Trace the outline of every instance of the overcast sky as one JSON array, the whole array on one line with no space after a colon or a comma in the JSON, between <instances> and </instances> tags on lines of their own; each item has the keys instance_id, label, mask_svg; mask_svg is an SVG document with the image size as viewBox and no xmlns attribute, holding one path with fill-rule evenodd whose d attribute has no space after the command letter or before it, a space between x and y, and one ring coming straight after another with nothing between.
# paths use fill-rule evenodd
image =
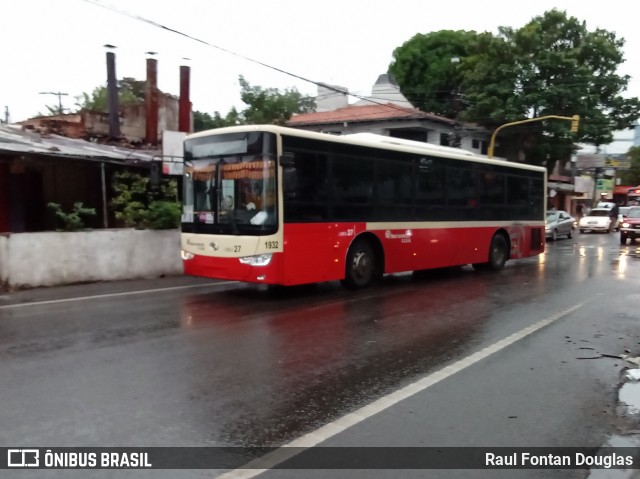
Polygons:
<instances>
[{"instance_id":1,"label":"overcast sky","mask_svg":"<svg viewBox=\"0 0 640 479\"><path fill-rule=\"evenodd\" d=\"M618 0L605 2L546 0L527 2L494 0L447 2L420 0L325 0L318 2L294 0L57 0L3 0L0 30L0 105L3 120L5 105L9 108L11 121L19 121L46 112L46 105L57 105L58 97L39 92L62 92L63 108L74 107L74 97L106 83L105 43L115 45L117 76L145 80L145 52L157 51L159 88L177 96L179 92L179 66L187 63L191 68L191 98L194 110L225 113L234 105L240 109L238 76L243 75L252 85L282 89L294 87L305 94L316 95L316 85L241 58L247 57L304 78L344 86L356 94L367 95L379 74L386 72L393 50L416 34L446 29L496 32L498 26L521 27L532 18L556 7L587 23L588 30L603 28L626 40L625 59L619 73L632 75L628 96L640 96L640 30L630 2ZM157 23L208 43L213 47L98 5L119 10Z\"/></svg>"}]
</instances>

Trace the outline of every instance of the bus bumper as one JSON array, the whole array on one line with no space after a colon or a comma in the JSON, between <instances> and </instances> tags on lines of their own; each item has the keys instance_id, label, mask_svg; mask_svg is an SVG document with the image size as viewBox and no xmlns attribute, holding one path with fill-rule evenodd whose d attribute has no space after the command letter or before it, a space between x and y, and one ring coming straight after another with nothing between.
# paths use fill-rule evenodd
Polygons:
<instances>
[{"instance_id":1,"label":"bus bumper","mask_svg":"<svg viewBox=\"0 0 640 479\"><path fill-rule=\"evenodd\" d=\"M187 260L183 260L184 274L194 276L204 277L225 280L230 280L261 284L277 284L280 279L280 254L273 254L270 263L264 266L255 266L248 264L243 264L239 258L220 258L196 255L191 259Z\"/></svg>"}]
</instances>

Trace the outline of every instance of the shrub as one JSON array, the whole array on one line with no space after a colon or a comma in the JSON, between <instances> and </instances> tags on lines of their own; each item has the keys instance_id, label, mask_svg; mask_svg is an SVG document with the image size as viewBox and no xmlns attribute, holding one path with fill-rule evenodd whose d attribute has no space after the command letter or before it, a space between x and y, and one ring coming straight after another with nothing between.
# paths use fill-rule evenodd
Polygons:
<instances>
[{"instance_id":1,"label":"shrub","mask_svg":"<svg viewBox=\"0 0 640 479\"><path fill-rule=\"evenodd\" d=\"M176 200L177 194L177 184L175 180L163 179L157 191L149 187L149 179L139 174L126 171L115 173L112 184L114 192L112 203L116 219L123 221L126 227L157 229L172 229L179 226L181 211L181 204Z\"/></svg>"},{"instance_id":2,"label":"shrub","mask_svg":"<svg viewBox=\"0 0 640 479\"><path fill-rule=\"evenodd\" d=\"M56 231L68 231L66 232L85 230L87 228L83 219L82 216L95 216L96 212L94 208L90 208L84 207L82 202L75 202L73 211L66 213L59 204L51 202L46 206L54 210L56 217L62 225L62 228Z\"/></svg>"}]
</instances>

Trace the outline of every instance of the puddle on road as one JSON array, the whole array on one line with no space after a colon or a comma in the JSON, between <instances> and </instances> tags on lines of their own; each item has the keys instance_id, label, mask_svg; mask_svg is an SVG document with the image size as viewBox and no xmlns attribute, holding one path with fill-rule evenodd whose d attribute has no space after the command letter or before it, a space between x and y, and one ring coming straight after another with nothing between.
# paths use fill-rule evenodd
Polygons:
<instances>
[{"instance_id":1,"label":"puddle on road","mask_svg":"<svg viewBox=\"0 0 640 479\"><path fill-rule=\"evenodd\" d=\"M589 479L629 479L638 477L638 470L632 469L591 469L586 477ZM606 448L635 448L640 447L640 436L613 436L601 447ZM640 383L635 383L639 386L640 386Z\"/></svg>"},{"instance_id":2,"label":"puddle on road","mask_svg":"<svg viewBox=\"0 0 640 479\"><path fill-rule=\"evenodd\" d=\"M619 398L620 406L623 414L632 415L640 414L640 382L636 381L634 382L627 382L619 389Z\"/></svg>"},{"instance_id":3,"label":"puddle on road","mask_svg":"<svg viewBox=\"0 0 640 479\"><path fill-rule=\"evenodd\" d=\"M617 410L618 415L637 421L640 410L640 381L626 379L618 391L618 400L619 402ZM587 479L626 479L639 477L638 470L634 469L590 469ZM604 448L636 448L640 447L640 435L618 435L610 437L601 447Z\"/></svg>"}]
</instances>

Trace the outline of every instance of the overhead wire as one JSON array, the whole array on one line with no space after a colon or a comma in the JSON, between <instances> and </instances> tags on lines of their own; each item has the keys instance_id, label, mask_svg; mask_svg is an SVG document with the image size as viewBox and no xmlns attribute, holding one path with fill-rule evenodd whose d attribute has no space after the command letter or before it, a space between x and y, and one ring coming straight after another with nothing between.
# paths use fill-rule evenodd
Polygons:
<instances>
[{"instance_id":1,"label":"overhead wire","mask_svg":"<svg viewBox=\"0 0 640 479\"><path fill-rule=\"evenodd\" d=\"M404 110L404 108L390 103L384 103L373 101L366 97L346 92L326 83L313 80L277 67L217 45L157 22L137 14L126 11L112 5L109 5L99 0L82 0L85 2L150 25L163 30L183 37L231 55L300 80L306 82L332 90L338 93L346 94L361 99L400 110Z\"/></svg>"},{"instance_id":2,"label":"overhead wire","mask_svg":"<svg viewBox=\"0 0 640 479\"><path fill-rule=\"evenodd\" d=\"M82 0L85 2L147 24L173 34L178 35L206 46L280 73L317 86L322 87L337 93L357 98L371 103L405 112L409 109L425 117L440 116L436 114L428 112L424 112L418 109L411 109L390 103L388 98L375 97L375 95L367 96L353 92L322 82L314 80L269 64L212 43L179 30L155 21L138 14L129 12L110 4L106 4L100 0ZM382 94L386 93L403 94L420 93L424 94L447 93L446 90L429 92L414 90L406 90L402 92L391 89L380 89L375 93ZM554 84L561 86L585 86L586 82L567 82L559 81ZM447 118L447 120L457 122L458 120ZM331 96L331 93L326 93L327 97ZM318 98L324 97L324 94L317 97ZM528 86L524 88L536 88Z\"/></svg>"}]
</instances>

